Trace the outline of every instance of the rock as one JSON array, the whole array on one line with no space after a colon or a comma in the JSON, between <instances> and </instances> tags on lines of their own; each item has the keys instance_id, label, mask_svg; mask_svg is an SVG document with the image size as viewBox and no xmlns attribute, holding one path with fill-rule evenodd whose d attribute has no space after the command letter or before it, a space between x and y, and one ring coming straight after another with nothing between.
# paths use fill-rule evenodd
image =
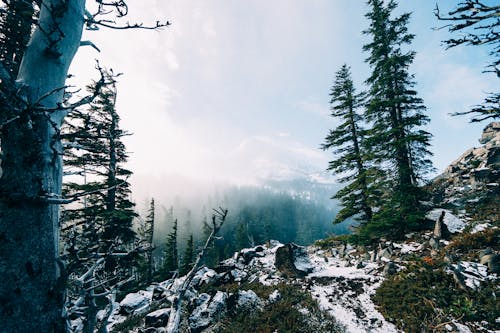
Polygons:
<instances>
[{"instance_id":1,"label":"rock","mask_svg":"<svg viewBox=\"0 0 500 333\"><path fill-rule=\"evenodd\" d=\"M446 210L443 210L440 215L435 224L433 233L433 237L439 240L440 239L447 239L450 235L450 233L446 225L443 221L446 214Z\"/></svg>"},{"instance_id":2,"label":"rock","mask_svg":"<svg viewBox=\"0 0 500 333\"><path fill-rule=\"evenodd\" d=\"M487 254L482 256L479 263L487 266L490 273L500 273L500 255L498 254L490 253L492 254Z\"/></svg>"},{"instance_id":3,"label":"rock","mask_svg":"<svg viewBox=\"0 0 500 333\"><path fill-rule=\"evenodd\" d=\"M430 237L429 243L428 241L430 248L436 250L440 248L440 246L439 241L432 237L431 239Z\"/></svg>"},{"instance_id":4,"label":"rock","mask_svg":"<svg viewBox=\"0 0 500 333\"><path fill-rule=\"evenodd\" d=\"M494 251L490 248L486 248L486 249L480 251L478 256L480 260L486 255L492 254L493 252Z\"/></svg>"},{"instance_id":5,"label":"rock","mask_svg":"<svg viewBox=\"0 0 500 333\"><path fill-rule=\"evenodd\" d=\"M253 258L259 257L263 257L264 255L263 250L264 250L262 246L259 246L255 248L245 249L241 250L239 254L239 258L242 258L245 265L249 264Z\"/></svg>"},{"instance_id":6,"label":"rock","mask_svg":"<svg viewBox=\"0 0 500 333\"><path fill-rule=\"evenodd\" d=\"M238 292L238 297L236 305L239 309L251 312L258 310L263 306L263 302L262 301L253 290L248 290L246 291L244 290Z\"/></svg>"},{"instance_id":7,"label":"rock","mask_svg":"<svg viewBox=\"0 0 500 333\"><path fill-rule=\"evenodd\" d=\"M297 245L292 243L289 243L278 248L275 255L275 267L284 275L288 277L297 277L301 278L304 277L314 269L309 259L306 248Z\"/></svg>"},{"instance_id":8,"label":"rock","mask_svg":"<svg viewBox=\"0 0 500 333\"><path fill-rule=\"evenodd\" d=\"M205 295L198 306L194 310L188 320L191 332L201 332L205 328L219 320L220 318L225 312L227 296L227 293L219 291L218 290L216 294L210 302L210 296L206 294Z\"/></svg>"},{"instance_id":9,"label":"rock","mask_svg":"<svg viewBox=\"0 0 500 333\"><path fill-rule=\"evenodd\" d=\"M146 327L158 327L165 326L168 322L168 320L170 312L170 308L163 308L150 313L146 315L145 319L145 323Z\"/></svg>"},{"instance_id":10,"label":"rock","mask_svg":"<svg viewBox=\"0 0 500 333\"><path fill-rule=\"evenodd\" d=\"M232 277L232 280L236 282L240 282L248 276L247 272L237 269L235 269L230 272L230 273Z\"/></svg>"},{"instance_id":11,"label":"rock","mask_svg":"<svg viewBox=\"0 0 500 333\"><path fill-rule=\"evenodd\" d=\"M149 306L152 294L144 291L140 291L136 293L131 293L125 296L125 297L120 303L120 312L127 315L129 314L138 313L144 310Z\"/></svg>"},{"instance_id":12,"label":"rock","mask_svg":"<svg viewBox=\"0 0 500 333\"><path fill-rule=\"evenodd\" d=\"M466 224L465 222L453 214L448 210L438 208L432 210L426 214L426 218L435 221L439 219L443 212L446 214L443 217L443 223L447 228L450 233L454 233L461 232L465 228Z\"/></svg>"},{"instance_id":13,"label":"rock","mask_svg":"<svg viewBox=\"0 0 500 333\"><path fill-rule=\"evenodd\" d=\"M282 296L281 295L278 290L274 290L269 296L268 299L270 303L274 303L280 300Z\"/></svg>"},{"instance_id":14,"label":"rock","mask_svg":"<svg viewBox=\"0 0 500 333\"><path fill-rule=\"evenodd\" d=\"M203 286L201 285L215 283L219 277L218 273L215 271L207 267L202 267L202 268L198 270L192 280L190 285L196 287Z\"/></svg>"},{"instance_id":15,"label":"rock","mask_svg":"<svg viewBox=\"0 0 500 333\"><path fill-rule=\"evenodd\" d=\"M387 276L393 275L398 272L397 271L396 265L392 262L388 262L385 266L383 270L383 274Z\"/></svg>"}]
</instances>

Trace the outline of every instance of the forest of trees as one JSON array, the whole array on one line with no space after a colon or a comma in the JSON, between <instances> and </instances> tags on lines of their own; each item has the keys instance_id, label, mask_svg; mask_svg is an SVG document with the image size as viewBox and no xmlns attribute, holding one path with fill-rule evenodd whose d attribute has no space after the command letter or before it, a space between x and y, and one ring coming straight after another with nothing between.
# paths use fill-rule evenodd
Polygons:
<instances>
[{"instance_id":1,"label":"forest of trees","mask_svg":"<svg viewBox=\"0 0 500 333\"><path fill-rule=\"evenodd\" d=\"M0 323L4 332L69 332L68 319L82 317L81 325L75 331L92 332L104 327L111 311L97 317L98 310L109 309L120 291L190 271L201 245L221 227L220 238L213 239L204 258L205 265L214 265L237 250L273 239L307 244L332 232L346 232L346 226L335 229L328 224L336 213L313 201L281 191L239 189L227 194L236 201L221 202L230 212L219 208L214 216L208 208L199 221L182 207L161 208L162 204L151 200L145 214L140 214L131 198L131 189L128 179L132 173L126 166L128 155L122 140L128 133L120 128L116 99L118 91L116 77L111 70L97 66L100 78L88 86L87 93L79 97L65 86L69 68L79 47L96 45L82 39L82 30L97 31L101 28L118 29L157 29L171 25L158 21L150 26L120 21L129 13L126 1L95 1L95 11L88 12L85 0L50 0L18 1L4 0L0 9L0 127L1 161L0 186ZM431 135L424 129L429 120L422 99L418 97L413 76L409 70L416 53L406 49L414 37L408 30L410 14L394 15L396 1L368 0L368 27L364 32L370 41L364 46L371 72L366 79L366 91L358 94L351 77L351 68L345 64L338 72L331 93L332 115L342 123L328 134L323 149L334 149L335 155L327 169L337 173L349 173L340 179L348 185L334 196L343 206L335 222L357 218L360 224L356 234L363 239L385 236L398 238L408 231L419 227L424 212L422 187L426 174L431 170L429 144ZM499 77L499 6L489 6L479 1L459 1L454 11L444 15L436 8L437 19L448 22L451 33L462 32L461 37L446 40L447 47L466 45L492 46L492 61L486 70ZM499 92L491 92L483 103L464 113L473 115L472 122L499 118ZM215 215L222 221L218 226Z\"/></svg>"}]
</instances>

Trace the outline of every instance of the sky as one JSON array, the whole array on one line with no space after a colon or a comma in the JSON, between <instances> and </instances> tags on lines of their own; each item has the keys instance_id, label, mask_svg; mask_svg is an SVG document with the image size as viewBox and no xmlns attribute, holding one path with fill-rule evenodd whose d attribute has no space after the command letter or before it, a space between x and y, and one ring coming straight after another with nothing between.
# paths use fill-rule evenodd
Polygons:
<instances>
[{"instance_id":1,"label":"sky","mask_svg":"<svg viewBox=\"0 0 500 333\"><path fill-rule=\"evenodd\" d=\"M75 84L82 84L97 76L94 59L99 59L100 64L124 74L119 78L117 108L122 119L121 126L134 134L124 140L130 154L129 167L134 173L132 183L141 196L154 196L155 192L167 188L192 190L197 187L215 183L250 184L267 177L283 178L312 173L324 173L332 154L318 149L329 131L338 124L329 112L329 93L335 74L344 63L350 64L357 89L362 90L371 70L364 61L368 54L362 52L362 45L369 40L361 32L369 26L364 16L368 8L362 0L145 0L129 2L129 21L144 23L169 20L173 25L159 31L141 30L132 31L104 30L88 32L84 35L101 49L100 53L90 47L81 47L70 70ZM426 128L434 135L432 141L433 161L437 174L468 148L479 145L478 140L486 123L470 124L467 117L450 117L451 112L466 111L470 106L480 103L486 93L496 91L498 83L492 75L481 73L489 60L487 49L464 47L445 50L440 42L450 36L446 29L432 29L444 25L433 16L435 1L427 0L413 1L401 0L396 13L413 12L409 31L417 35L411 47L417 54L410 72L415 74L416 89L424 101L432 123ZM440 5L445 6L450 1L439 0Z\"/></svg>"}]
</instances>

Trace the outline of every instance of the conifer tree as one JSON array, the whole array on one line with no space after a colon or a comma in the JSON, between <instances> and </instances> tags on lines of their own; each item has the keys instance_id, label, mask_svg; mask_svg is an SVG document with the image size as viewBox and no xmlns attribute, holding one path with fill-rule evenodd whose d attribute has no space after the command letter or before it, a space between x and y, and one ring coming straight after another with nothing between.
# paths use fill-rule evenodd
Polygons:
<instances>
[{"instance_id":1,"label":"conifer tree","mask_svg":"<svg viewBox=\"0 0 500 333\"><path fill-rule=\"evenodd\" d=\"M167 235L166 245L164 255L164 260L162 270L162 278L168 278L172 276L178 270L179 266L177 240L178 222L176 218L173 223L172 231Z\"/></svg>"},{"instance_id":2,"label":"conifer tree","mask_svg":"<svg viewBox=\"0 0 500 333\"><path fill-rule=\"evenodd\" d=\"M334 148L333 152L335 159L329 162L328 170L338 174L345 174L339 178L339 182L347 182L348 185L336 193L333 198L340 200L343 207L336 217L334 223L339 223L350 217L358 215L360 221L369 222L372 218L373 213L370 201L369 184L369 176L370 170L367 166L367 156L362 142L364 131L361 126L363 121L362 117L357 111L363 103L363 94L356 92L351 76L350 68L345 63L336 74L335 82L331 90L331 115L342 122L334 129L330 131L322 146L323 150Z\"/></svg>"},{"instance_id":3,"label":"conifer tree","mask_svg":"<svg viewBox=\"0 0 500 333\"><path fill-rule=\"evenodd\" d=\"M429 118L424 114L426 108L414 89L415 83L413 76L407 71L415 56L415 52L404 50L404 45L409 45L415 36L408 32L407 26L411 15L406 13L394 18L390 17L397 4L393 1L369 0L368 5L372 8L366 15L370 22L370 26L364 33L370 36L372 40L363 47L369 54L367 61L373 71L367 80L369 99L365 116L372 126L367 142L377 163L383 167L385 176L380 182L386 198L378 215L378 226L372 223L371 227L390 230L394 236L399 236L409 228L415 227L422 216L419 206L423 196L418 183L431 168L431 163L428 157L431 134L420 128L429 122Z\"/></svg>"},{"instance_id":4,"label":"conifer tree","mask_svg":"<svg viewBox=\"0 0 500 333\"><path fill-rule=\"evenodd\" d=\"M144 247L144 255L140 258L139 263L139 269L142 273L143 277L143 281L148 285L152 282L153 278L154 269L153 264L154 237L155 219L155 202L154 198L152 198L149 205L148 213L145 220L141 224L139 228L139 234L141 242Z\"/></svg>"},{"instance_id":5,"label":"conifer tree","mask_svg":"<svg viewBox=\"0 0 500 333\"><path fill-rule=\"evenodd\" d=\"M194 254L194 239L192 234L191 233L187 241L186 247L183 254L182 259L181 266L179 270L180 276L184 275L190 271L193 266Z\"/></svg>"},{"instance_id":6,"label":"conifer tree","mask_svg":"<svg viewBox=\"0 0 500 333\"><path fill-rule=\"evenodd\" d=\"M120 129L119 124L120 119L115 109L116 95L116 88L114 78L111 72L106 72L106 86L101 88L98 96L90 105L88 109L74 111L68 117L61 134L66 149L64 158L65 164L65 172L70 179L63 184L63 193L68 197L82 196L78 203L64 209L62 216L63 231L71 229L81 234L79 242L88 242L86 246L82 244L81 249L89 255L97 248L102 252L106 252L113 245L116 251L133 242L135 238L135 233L132 228L133 219L137 216L134 210L135 205L130 200L130 185L126 179L133 173L123 167L128 158L125 147L121 139L128 133ZM88 87L88 91L95 91L97 83Z\"/></svg>"}]
</instances>

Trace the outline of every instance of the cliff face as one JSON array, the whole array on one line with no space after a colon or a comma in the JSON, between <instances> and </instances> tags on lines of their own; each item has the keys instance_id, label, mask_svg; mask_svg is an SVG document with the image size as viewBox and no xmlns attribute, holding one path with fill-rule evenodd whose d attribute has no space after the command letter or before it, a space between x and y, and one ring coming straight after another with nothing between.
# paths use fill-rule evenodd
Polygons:
<instances>
[{"instance_id":1,"label":"cliff face","mask_svg":"<svg viewBox=\"0 0 500 333\"><path fill-rule=\"evenodd\" d=\"M476 148L472 148L463 153L459 158L451 163L441 175L436 178L431 188L433 195L434 204L448 208L456 211L466 218L475 220L496 223L499 218L499 201L500 187L499 183L500 171L500 122L493 122L486 126L479 141L482 145Z\"/></svg>"}]
</instances>

